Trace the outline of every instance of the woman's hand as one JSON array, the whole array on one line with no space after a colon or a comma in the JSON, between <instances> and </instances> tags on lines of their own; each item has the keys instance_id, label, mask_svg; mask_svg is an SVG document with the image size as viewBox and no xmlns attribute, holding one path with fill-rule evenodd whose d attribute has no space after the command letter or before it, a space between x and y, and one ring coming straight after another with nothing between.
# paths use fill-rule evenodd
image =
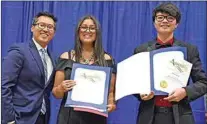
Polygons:
<instances>
[{"instance_id":1,"label":"woman's hand","mask_svg":"<svg viewBox=\"0 0 207 124\"><path fill-rule=\"evenodd\" d=\"M76 84L77 83L73 80L66 80L62 81L60 85L59 85L64 92L66 92L72 89Z\"/></svg>"}]
</instances>

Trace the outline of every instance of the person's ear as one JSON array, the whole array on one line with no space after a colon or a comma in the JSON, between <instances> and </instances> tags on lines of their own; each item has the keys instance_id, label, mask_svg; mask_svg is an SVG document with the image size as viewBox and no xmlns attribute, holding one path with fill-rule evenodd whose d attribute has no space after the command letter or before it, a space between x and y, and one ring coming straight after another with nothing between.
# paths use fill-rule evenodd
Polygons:
<instances>
[{"instance_id":1,"label":"person's ear","mask_svg":"<svg viewBox=\"0 0 207 124\"><path fill-rule=\"evenodd\" d=\"M31 30L31 32L33 32L35 27L32 25Z\"/></svg>"},{"instance_id":2,"label":"person's ear","mask_svg":"<svg viewBox=\"0 0 207 124\"><path fill-rule=\"evenodd\" d=\"M175 26L175 30L178 26L178 22Z\"/></svg>"},{"instance_id":3,"label":"person's ear","mask_svg":"<svg viewBox=\"0 0 207 124\"><path fill-rule=\"evenodd\" d=\"M154 28L156 26L155 21L153 22Z\"/></svg>"}]
</instances>

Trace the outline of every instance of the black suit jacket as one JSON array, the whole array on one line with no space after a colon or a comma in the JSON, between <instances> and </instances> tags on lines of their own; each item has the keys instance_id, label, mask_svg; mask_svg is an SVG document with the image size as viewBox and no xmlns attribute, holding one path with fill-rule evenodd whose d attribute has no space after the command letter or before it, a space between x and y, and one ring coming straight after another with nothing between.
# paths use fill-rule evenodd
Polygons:
<instances>
[{"instance_id":1,"label":"black suit jacket","mask_svg":"<svg viewBox=\"0 0 207 124\"><path fill-rule=\"evenodd\" d=\"M189 103L194 100L207 93L207 78L204 71L202 70L202 66L197 47L185 42L179 41L175 39L174 40L173 46L177 46L186 47L187 49L187 61L193 64L190 76L191 76L193 83L192 85L187 84L187 86L185 87L187 95L184 99L179 102L173 102L173 112L175 120L175 124L194 124L194 121L191 108ZM150 100L146 101L141 100L139 96L137 94L137 98L141 101L139 109L138 117L137 122L139 124L152 124L153 120L154 111L154 107L155 103L154 102L154 97ZM134 51L134 54L142 52L151 51L156 49L156 40L153 40L136 48Z\"/></svg>"}]
</instances>

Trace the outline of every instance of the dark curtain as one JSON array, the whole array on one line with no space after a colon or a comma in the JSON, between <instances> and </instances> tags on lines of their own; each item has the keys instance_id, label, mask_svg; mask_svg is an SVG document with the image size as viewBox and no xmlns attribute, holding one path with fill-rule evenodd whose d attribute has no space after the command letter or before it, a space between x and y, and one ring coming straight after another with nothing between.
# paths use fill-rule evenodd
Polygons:
<instances>
[{"instance_id":1,"label":"dark curtain","mask_svg":"<svg viewBox=\"0 0 207 124\"><path fill-rule=\"evenodd\" d=\"M102 27L103 39L103 45L106 51L112 55L115 59L117 63L132 55L135 47L143 43L155 38L156 34L152 20L152 10L162 1L156 2L143 2L139 1L129 2L113 2L109 1L101 2L87 2L69 1L65 2L61 1L60 2L52 1L18 1L1 1L1 15L2 22L1 24L2 56L5 56L8 48L12 44L18 42L28 42L31 38L31 32L30 30L33 17L40 11L48 11L54 13L58 18L57 31L55 37L48 47L58 56L65 51L73 48L74 44L74 35L75 27L81 17L87 14L92 14L99 20ZM206 26L207 18L207 2L184 1L182 2L174 2L180 9L182 14L181 21L175 33L176 38L196 45L199 49L200 55L204 70L206 71L207 57L206 58L207 48L207 24ZM139 103L133 96L129 96L122 99L118 102L117 110L111 113L108 119L108 124L135 124ZM204 114L205 110L204 103L204 99L203 97L190 104L192 105L195 118L197 124L204 124ZM52 113L51 116L50 124L55 124L60 103L61 100L58 100L51 96L52 107L51 108Z\"/></svg>"}]
</instances>

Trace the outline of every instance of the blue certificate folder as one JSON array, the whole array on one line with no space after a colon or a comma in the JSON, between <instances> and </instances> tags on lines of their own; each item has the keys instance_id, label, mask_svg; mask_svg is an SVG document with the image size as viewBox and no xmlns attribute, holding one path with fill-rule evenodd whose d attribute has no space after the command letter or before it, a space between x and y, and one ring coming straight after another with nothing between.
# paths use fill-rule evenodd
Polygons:
<instances>
[{"instance_id":1,"label":"blue certificate folder","mask_svg":"<svg viewBox=\"0 0 207 124\"><path fill-rule=\"evenodd\" d=\"M89 101L91 102L85 102L89 96L87 96L82 92L80 91L78 95L82 95L81 97L83 98L84 95L85 100L74 100L73 96L72 96L75 91L74 90L75 86L70 92L69 90L67 98L65 105L65 107L72 107L79 106L83 108L94 108L98 110L102 110L101 113L108 115L107 109L108 95L110 84L111 77L111 73L112 69L110 67L106 67L90 65L86 65L82 64L74 63L72 69L71 76L71 80L75 80L75 78L77 75L81 75L80 73L82 73L84 73L84 78L92 72L93 74L97 72L99 72L102 74L104 74L104 80L102 80L102 85L98 88L101 88L103 95L101 94L102 99L100 103L99 101L99 104L94 104L96 103ZM92 92L91 95L100 93L97 89L94 93L93 91L97 88L91 89ZM83 85L87 85L87 80L86 82L82 82L79 80L80 81L76 83L86 83ZM85 70L87 70L85 71L90 73L86 73L83 71ZM94 82L96 80L97 78L94 78ZM84 69L83 70L79 70L82 69ZM76 73L80 72L78 74ZM89 84L92 85L94 84ZM88 91L83 91L86 92ZM77 71L78 69L79 71ZM104 81L105 79L105 83ZM90 112L89 110L88 112Z\"/></svg>"},{"instance_id":2,"label":"blue certificate folder","mask_svg":"<svg viewBox=\"0 0 207 124\"><path fill-rule=\"evenodd\" d=\"M187 51L186 47L181 47L177 46L175 47L171 47L159 49L151 51L150 52L150 73L151 87L151 91L153 91L155 95L168 95L168 93L156 90L154 87L154 69L153 64L154 66L153 61L153 57L156 53L157 54L164 52L177 51L178 51L182 52L184 56L185 61L187 57ZM160 61L162 61L161 59ZM161 64L160 66L162 66Z\"/></svg>"}]
</instances>

